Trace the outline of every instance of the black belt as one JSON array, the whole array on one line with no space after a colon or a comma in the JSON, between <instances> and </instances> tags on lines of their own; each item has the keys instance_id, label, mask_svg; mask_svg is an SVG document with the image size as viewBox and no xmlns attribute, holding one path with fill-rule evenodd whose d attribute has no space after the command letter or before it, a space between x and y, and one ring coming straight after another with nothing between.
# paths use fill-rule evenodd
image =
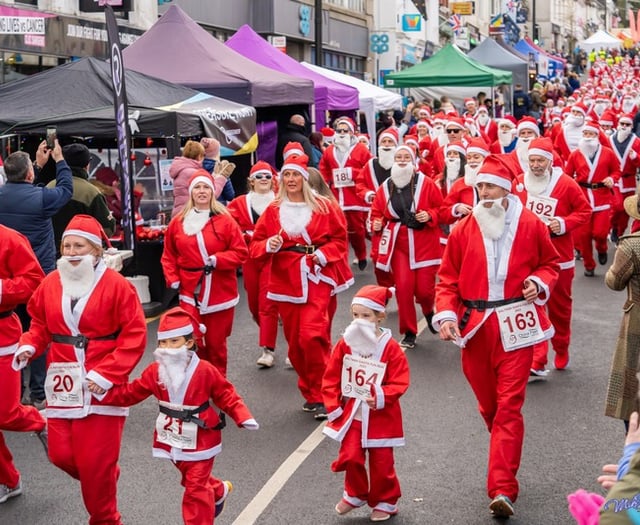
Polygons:
<instances>
[{"instance_id":1,"label":"black belt","mask_svg":"<svg viewBox=\"0 0 640 525\"><path fill-rule=\"evenodd\" d=\"M72 345L78 348L87 348L89 341L100 341L113 340L117 339L118 334L117 332L106 336L88 338L83 335L74 336L58 334L52 334L52 338L53 342Z\"/></svg>"},{"instance_id":2,"label":"black belt","mask_svg":"<svg viewBox=\"0 0 640 525\"><path fill-rule=\"evenodd\" d=\"M307 255L311 255L320 247L317 245L312 245L296 244L280 250L281 251L291 251Z\"/></svg>"},{"instance_id":3,"label":"black belt","mask_svg":"<svg viewBox=\"0 0 640 525\"><path fill-rule=\"evenodd\" d=\"M463 315L461 322L459 324L460 329L464 329L468 322L471 314L471 310L485 311L485 310L512 304L525 300L523 296L507 299L490 301L480 300L463 300L462 303L468 308Z\"/></svg>"},{"instance_id":4,"label":"black belt","mask_svg":"<svg viewBox=\"0 0 640 525\"><path fill-rule=\"evenodd\" d=\"M213 266L209 265L205 265L205 266L194 268L181 268L185 271L194 272L202 272L206 275L207 275L213 272L214 268Z\"/></svg>"},{"instance_id":5,"label":"black belt","mask_svg":"<svg viewBox=\"0 0 640 525\"><path fill-rule=\"evenodd\" d=\"M582 187L584 187L590 189L597 189L606 188L606 186L603 182L593 183L578 182L578 184Z\"/></svg>"},{"instance_id":6,"label":"black belt","mask_svg":"<svg viewBox=\"0 0 640 525\"><path fill-rule=\"evenodd\" d=\"M4 311L5 312L0 312L0 319L10 317L14 312L13 308L12 310Z\"/></svg>"},{"instance_id":7,"label":"black belt","mask_svg":"<svg viewBox=\"0 0 640 525\"><path fill-rule=\"evenodd\" d=\"M195 417L198 414L204 411L210 407L209 401L207 401L195 409L188 409L178 410L172 409L161 404L159 407L160 412L171 417L187 422L192 422L202 429L205 430L222 430L226 425L226 415L222 412L219 413L220 422L214 427L207 427L205 423L202 419Z\"/></svg>"}]
</instances>

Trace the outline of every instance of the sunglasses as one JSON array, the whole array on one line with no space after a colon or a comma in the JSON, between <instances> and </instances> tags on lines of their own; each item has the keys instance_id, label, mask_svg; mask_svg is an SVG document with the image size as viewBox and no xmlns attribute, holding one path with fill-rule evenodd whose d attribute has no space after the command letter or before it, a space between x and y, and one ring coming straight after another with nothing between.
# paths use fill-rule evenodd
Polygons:
<instances>
[{"instance_id":1,"label":"sunglasses","mask_svg":"<svg viewBox=\"0 0 640 525\"><path fill-rule=\"evenodd\" d=\"M458 133L462 131L461 129L448 129L445 131L449 134L454 133Z\"/></svg>"},{"instance_id":2,"label":"sunglasses","mask_svg":"<svg viewBox=\"0 0 640 525\"><path fill-rule=\"evenodd\" d=\"M252 178L259 180L263 179L270 180L272 179L272 175L268 174L256 174L252 176L254 177Z\"/></svg>"},{"instance_id":3,"label":"sunglasses","mask_svg":"<svg viewBox=\"0 0 640 525\"><path fill-rule=\"evenodd\" d=\"M335 133L340 134L348 134L349 132L349 130L347 129L337 129L336 128Z\"/></svg>"},{"instance_id":4,"label":"sunglasses","mask_svg":"<svg viewBox=\"0 0 640 525\"><path fill-rule=\"evenodd\" d=\"M621 123L623 122L619 123L619 126L624 127L630 127L633 125L628 123Z\"/></svg>"}]
</instances>

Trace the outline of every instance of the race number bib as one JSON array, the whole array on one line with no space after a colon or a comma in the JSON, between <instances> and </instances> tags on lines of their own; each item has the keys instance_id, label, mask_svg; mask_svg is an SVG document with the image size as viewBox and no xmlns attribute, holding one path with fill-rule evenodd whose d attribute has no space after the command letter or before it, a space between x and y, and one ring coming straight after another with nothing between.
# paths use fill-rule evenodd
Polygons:
<instances>
[{"instance_id":1,"label":"race number bib","mask_svg":"<svg viewBox=\"0 0 640 525\"><path fill-rule=\"evenodd\" d=\"M341 381L341 389L343 397L350 397L364 400L372 395L372 387L376 385L380 386L386 369L386 363L383 363L355 356L346 353L343 358L343 363Z\"/></svg>"},{"instance_id":2,"label":"race number bib","mask_svg":"<svg viewBox=\"0 0 640 525\"><path fill-rule=\"evenodd\" d=\"M347 167L345 168L337 168L332 170L334 187L338 188L347 187L351 187L356 186L353 179L352 168Z\"/></svg>"},{"instance_id":3,"label":"race number bib","mask_svg":"<svg viewBox=\"0 0 640 525\"><path fill-rule=\"evenodd\" d=\"M80 363L76 362L53 362L48 366L45 384L45 393L48 408L79 408L83 406L84 401L82 385L83 373Z\"/></svg>"},{"instance_id":4,"label":"race number bib","mask_svg":"<svg viewBox=\"0 0 640 525\"><path fill-rule=\"evenodd\" d=\"M523 301L516 303L496 308L496 313L498 317L502 342L504 349L507 352L530 346L545 339L544 333L541 327L536 308L533 304Z\"/></svg>"},{"instance_id":5,"label":"race number bib","mask_svg":"<svg viewBox=\"0 0 640 525\"><path fill-rule=\"evenodd\" d=\"M384 229L381 235L378 247L378 255L387 255L389 252L389 247L391 240L391 231L388 229Z\"/></svg>"},{"instance_id":6,"label":"race number bib","mask_svg":"<svg viewBox=\"0 0 640 525\"><path fill-rule=\"evenodd\" d=\"M159 412L156 422L156 426L157 440L162 443L183 450L195 450L197 443L197 434L198 428L196 424L192 422L188 422L175 418Z\"/></svg>"},{"instance_id":7,"label":"race number bib","mask_svg":"<svg viewBox=\"0 0 640 525\"><path fill-rule=\"evenodd\" d=\"M550 219L554 217L555 215L558 200L552 197L540 196L535 196L528 193L526 206L546 224L548 224Z\"/></svg>"}]
</instances>

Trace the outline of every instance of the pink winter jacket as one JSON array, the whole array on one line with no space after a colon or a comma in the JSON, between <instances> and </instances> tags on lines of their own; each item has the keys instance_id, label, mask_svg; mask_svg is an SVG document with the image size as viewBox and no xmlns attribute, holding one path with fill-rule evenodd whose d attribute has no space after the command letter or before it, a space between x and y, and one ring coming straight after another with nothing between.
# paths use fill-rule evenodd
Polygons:
<instances>
[{"instance_id":1,"label":"pink winter jacket","mask_svg":"<svg viewBox=\"0 0 640 525\"><path fill-rule=\"evenodd\" d=\"M182 210L189 198L189 194L188 190L189 182L196 170L203 169L202 162L181 156L178 156L174 158L168 172L173 180L174 203L171 217L173 218ZM213 175L214 183L214 195L216 199L221 193L227 179L221 175Z\"/></svg>"}]
</instances>

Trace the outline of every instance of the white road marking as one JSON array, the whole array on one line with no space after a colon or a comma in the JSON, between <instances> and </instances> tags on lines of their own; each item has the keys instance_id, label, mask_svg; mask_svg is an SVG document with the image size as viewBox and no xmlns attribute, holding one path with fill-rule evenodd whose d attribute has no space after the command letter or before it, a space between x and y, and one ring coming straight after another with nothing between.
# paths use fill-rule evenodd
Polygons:
<instances>
[{"instance_id":1,"label":"white road marking","mask_svg":"<svg viewBox=\"0 0 640 525\"><path fill-rule=\"evenodd\" d=\"M324 435L322 431L325 425L321 423L305 440L282 464L235 520L232 525L251 525L255 523L262 513L276 496L285 484L293 475L299 467L324 439Z\"/></svg>"}]
</instances>

